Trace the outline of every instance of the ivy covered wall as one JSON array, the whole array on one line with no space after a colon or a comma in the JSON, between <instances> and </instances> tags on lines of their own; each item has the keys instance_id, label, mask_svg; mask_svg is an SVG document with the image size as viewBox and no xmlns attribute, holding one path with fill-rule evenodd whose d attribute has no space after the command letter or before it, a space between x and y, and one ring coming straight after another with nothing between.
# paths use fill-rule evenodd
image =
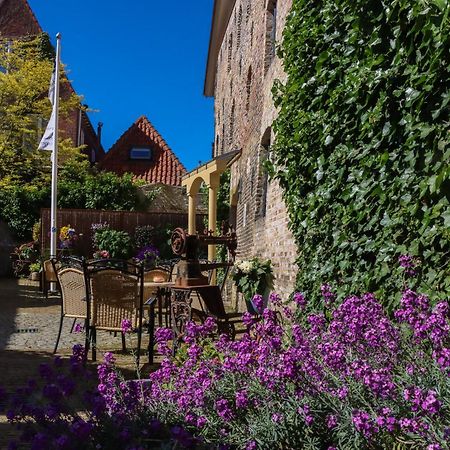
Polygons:
<instances>
[{"instance_id":1,"label":"ivy covered wall","mask_svg":"<svg viewBox=\"0 0 450 450\"><path fill-rule=\"evenodd\" d=\"M298 248L298 288L312 295L323 282L329 281L343 293L384 290L389 292L396 281L399 254L411 254L421 259L422 269L417 282L431 291L450 292L449 258L450 248L449 88L450 82L449 5L446 0L295 0L284 31L280 52L288 78L286 84L276 83L274 89L279 115L274 125L276 136L273 173L282 186Z\"/></svg>"}]
</instances>

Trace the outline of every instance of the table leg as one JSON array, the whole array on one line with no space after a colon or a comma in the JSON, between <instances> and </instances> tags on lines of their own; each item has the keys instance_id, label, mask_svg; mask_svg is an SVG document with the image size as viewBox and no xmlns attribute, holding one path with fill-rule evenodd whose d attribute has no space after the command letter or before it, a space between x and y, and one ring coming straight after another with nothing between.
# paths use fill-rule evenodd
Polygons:
<instances>
[{"instance_id":1,"label":"table leg","mask_svg":"<svg viewBox=\"0 0 450 450\"><path fill-rule=\"evenodd\" d=\"M172 290L171 300L170 304L172 320L173 340L173 352L175 353L181 341L184 334L186 325L191 319L191 304L192 302L190 289L178 289L176 290Z\"/></svg>"},{"instance_id":2,"label":"table leg","mask_svg":"<svg viewBox=\"0 0 450 450\"><path fill-rule=\"evenodd\" d=\"M154 360L154 343L155 345L154 338L155 316L155 303L153 302L150 307L149 318L149 337L148 352L149 364L153 364Z\"/></svg>"},{"instance_id":3,"label":"table leg","mask_svg":"<svg viewBox=\"0 0 450 450\"><path fill-rule=\"evenodd\" d=\"M163 301L163 292L161 288L158 288L157 291L158 312L158 324L161 329L163 326L163 317L162 313Z\"/></svg>"}]
</instances>

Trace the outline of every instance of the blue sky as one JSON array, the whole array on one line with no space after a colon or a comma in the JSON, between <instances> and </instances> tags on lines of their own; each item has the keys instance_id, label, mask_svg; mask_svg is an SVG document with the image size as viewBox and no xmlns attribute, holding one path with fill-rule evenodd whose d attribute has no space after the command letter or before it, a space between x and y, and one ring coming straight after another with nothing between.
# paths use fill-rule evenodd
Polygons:
<instances>
[{"instance_id":1,"label":"blue sky","mask_svg":"<svg viewBox=\"0 0 450 450\"><path fill-rule=\"evenodd\" d=\"M69 76L77 93L82 95L89 107L99 111L89 114L95 129L99 121L104 123L102 138L103 146L108 149L139 116L146 115L189 170L211 158L211 145L213 141L213 99L203 97L203 88L213 0L133 0L128 2L116 0L28 0L43 29L49 33L54 43L57 31L62 33L62 61L68 66Z\"/></svg>"}]
</instances>

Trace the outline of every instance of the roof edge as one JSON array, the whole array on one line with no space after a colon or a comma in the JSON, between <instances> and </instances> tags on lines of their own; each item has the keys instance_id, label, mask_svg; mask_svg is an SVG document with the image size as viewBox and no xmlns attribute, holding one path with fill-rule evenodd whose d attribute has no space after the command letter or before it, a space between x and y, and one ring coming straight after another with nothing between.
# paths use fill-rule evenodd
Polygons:
<instances>
[{"instance_id":1,"label":"roof edge","mask_svg":"<svg viewBox=\"0 0 450 450\"><path fill-rule=\"evenodd\" d=\"M211 28L206 66L206 71L205 75L204 88L203 92L205 96L210 97L214 96L214 92L217 60L220 48L233 10L236 2L236 0L214 0L213 13L211 23Z\"/></svg>"}]
</instances>

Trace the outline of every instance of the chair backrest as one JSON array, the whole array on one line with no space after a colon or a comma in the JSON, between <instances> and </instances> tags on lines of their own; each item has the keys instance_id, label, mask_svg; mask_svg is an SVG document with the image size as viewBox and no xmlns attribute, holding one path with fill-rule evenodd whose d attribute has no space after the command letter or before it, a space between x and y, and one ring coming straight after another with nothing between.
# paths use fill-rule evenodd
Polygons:
<instances>
[{"instance_id":1,"label":"chair backrest","mask_svg":"<svg viewBox=\"0 0 450 450\"><path fill-rule=\"evenodd\" d=\"M53 264L51 260L44 260L42 264L44 274L45 278L45 281L50 282L57 282L57 276L55 272Z\"/></svg>"},{"instance_id":2,"label":"chair backrest","mask_svg":"<svg viewBox=\"0 0 450 450\"><path fill-rule=\"evenodd\" d=\"M126 269L117 268L121 265L113 263L110 268L106 259L103 264L96 267L90 266L87 271L87 275L89 282L89 293L91 308L91 324L97 328L117 331L121 330L123 319L129 319L135 328L139 326L140 319L142 321L143 297L143 277L142 266L127 263Z\"/></svg>"},{"instance_id":3,"label":"chair backrest","mask_svg":"<svg viewBox=\"0 0 450 450\"><path fill-rule=\"evenodd\" d=\"M216 285L212 285L210 286L203 286L196 289L196 293L197 292L205 308L205 312L214 317L220 319L226 319L227 316L222 297L220 287Z\"/></svg>"},{"instance_id":4,"label":"chair backrest","mask_svg":"<svg viewBox=\"0 0 450 450\"><path fill-rule=\"evenodd\" d=\"M170 280L170 271L164 268L160 268L158 267L144 272L144 281L155 282L165 282Z\"/></svg>"},{"instance_id":5,"label":"chair backrest","mask_svg":"<svg viewBox=\"0 0 450 450\"><path fill-rule=\"evenodd\" d=\"M61 290L63 315L71 317L88 318L88 307L85 277L84 271L73 267L67 267L57 271L57 276Z\"/></svg>"}]
</instances>

